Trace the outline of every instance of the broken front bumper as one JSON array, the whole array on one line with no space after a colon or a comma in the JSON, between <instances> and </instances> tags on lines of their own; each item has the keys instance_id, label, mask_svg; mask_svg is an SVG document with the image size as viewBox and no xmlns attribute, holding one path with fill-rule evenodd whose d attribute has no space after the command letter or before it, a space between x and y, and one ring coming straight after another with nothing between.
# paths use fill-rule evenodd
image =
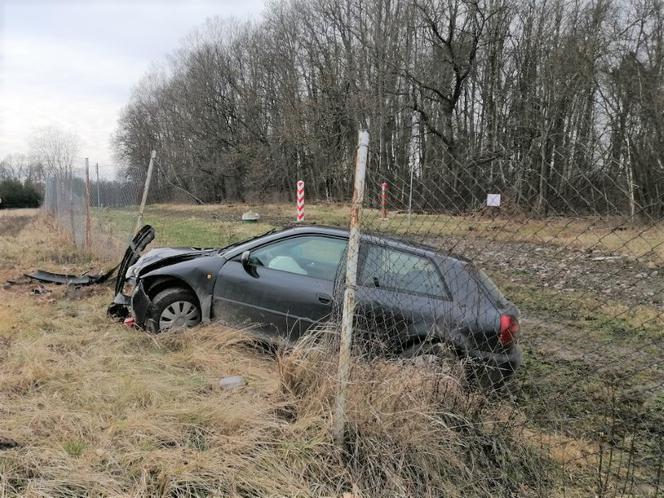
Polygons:
<instances>
[{"instance_id":1,"label":"broken front bumper","mask_svg":"<svg viewBox=\"0 0 664 498\"><path fill-rule=\"evenodd\" d=\"M125 285L127 282L127 273L130 267L139 259L140 255L145 248L155 238L155 231L151 226L145 225L139 230L130 243L118 268L118 273L115 286L115 296L112 303L108 309L108 314L115 319L121 321L130 316L132 303L131 298L125 291Z\"/></svg>"},{"instance_id":2,"label":"broken front bumper","mask_svg":"<svg viewBox=\"0 0 664 498\"><path fill-rule=\"evenodd\" d=\"M151 301L143 287L143 283L139 282L134 291L131 301L131 308L137 325L144 327L149 314L149 310L151 306Z\"/></svg>"},{"instance_id":3,"label":"broken front bumper","mask_svg":"<svg viewBox=\"0 0 664 498\"><path fill-rule=\"evenodd\" d=\"M136 321L136 325L150 332L158 332L157 325L151 315L152 305L152 301L145 291L142 281L139 281L134 290L131 300L131 310Z\"/></svg>"},{"instance_id":4,"label":"broken front bumper","mask_svg":"<svg viewBox=\"0 0 664 498\"><path fill-rule=\"evenodd\" d=\"M107 312L110 317L117 321L122 321L127 318L130 314L130 298L124 294L120 293L115 296L112 303L108 308Z\"/></svg>"},{"instance_id":5,"label":"broken front bumper","mask_svg":"<svg viewBox=\"0 0 664 498\"><path fill-rule=\"evenodd\" d=\"M142 281L139 281L132 290L131 297L125 293L117 294L112 304L109 308L109 314L120 321L129 317L133 317L137 326L150 331L155 331L155 325L154 321L150 316L152 302L144 289Z\"/></svg>"}]
</instances>

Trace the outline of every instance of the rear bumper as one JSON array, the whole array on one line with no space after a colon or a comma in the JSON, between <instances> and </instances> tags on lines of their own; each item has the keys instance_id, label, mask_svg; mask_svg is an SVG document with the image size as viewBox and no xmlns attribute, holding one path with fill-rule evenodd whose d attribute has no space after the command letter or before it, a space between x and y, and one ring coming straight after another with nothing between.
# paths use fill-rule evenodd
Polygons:
<instances>
[{"instance_id":1,"label":"rear bumper","mask_svg":"<svg viewBox=\"0 0 664 498\"><path fill-rule=\"evenodd\" d=\"M518 345L514 345L509 352L496 352L474 351L469 352L467 356L473 360L480 361L490 366L513 372L517 370L522 365L522 353L520 348Z\"/></svg>"},{"instance_id":2,"label":"rear bumper","mask_svg":"<svg viewBox=\"0 0 664 498\"><path fill-rule=\"evenodd\" d=\"M475 351L468 354L469 359L472 367L473 377L483 386L489 388L495 388L500 386L510 379L522 364L522 353L518 345L514 345L509 352L491 352Z\"/></svg>"}]
</instances>

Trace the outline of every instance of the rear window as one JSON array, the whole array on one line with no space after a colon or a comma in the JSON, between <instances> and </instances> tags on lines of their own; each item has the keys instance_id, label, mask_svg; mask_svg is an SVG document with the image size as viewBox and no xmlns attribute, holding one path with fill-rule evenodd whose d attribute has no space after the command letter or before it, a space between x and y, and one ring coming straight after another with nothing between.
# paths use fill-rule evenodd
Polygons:
<instances>
[{"instance_id":1,"label":"rear window","mask_svg":"<svg viewBox=\"0 0 664 498\"><path fill-rule=\"evenodd\" d=\"M469 266L469 272L477 276L479 286L494 304L501 307L507 304L507 300L505 297L496 285L484 271Z\"/></svg>"}]
</instances>

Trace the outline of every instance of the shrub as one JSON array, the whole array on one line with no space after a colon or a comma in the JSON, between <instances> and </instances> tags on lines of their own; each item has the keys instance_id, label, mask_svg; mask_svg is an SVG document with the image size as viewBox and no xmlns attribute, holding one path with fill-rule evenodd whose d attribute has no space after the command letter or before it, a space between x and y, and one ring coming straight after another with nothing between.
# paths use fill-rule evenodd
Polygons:
<instances>
[{"instance_id":1,"label":"shrub","mask_svg":"<svg viewBox=\"0 0 664 498\"><path fill-rule=\"evenodd\" d=\"M42 200L42 196L36 185L31 182L27 181L23 183L18 180L12 179L0 180L0 209L5 208L32 208L39 207Z\"/></svg>"}]
</instances>

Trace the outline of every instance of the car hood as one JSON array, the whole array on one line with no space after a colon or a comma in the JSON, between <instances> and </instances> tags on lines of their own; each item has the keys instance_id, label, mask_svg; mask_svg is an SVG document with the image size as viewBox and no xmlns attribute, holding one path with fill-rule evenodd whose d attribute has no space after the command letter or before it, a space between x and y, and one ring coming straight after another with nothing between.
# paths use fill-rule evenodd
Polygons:
<instances>
[{"instance_id":1,"label":"car hood","mask_svg":"<svg viewBox=\"0 0 664 498\"><path fill-rule=\"evenodd\" d=\"M127 278L134 277L139 275L149 268L150 270L188 260L196 258L215 254L219 254L219 249L207 248L175 247L177 248L159 248L153 249L142 255L128 270L126 276Z\"/></svg>"}]
</instances>

